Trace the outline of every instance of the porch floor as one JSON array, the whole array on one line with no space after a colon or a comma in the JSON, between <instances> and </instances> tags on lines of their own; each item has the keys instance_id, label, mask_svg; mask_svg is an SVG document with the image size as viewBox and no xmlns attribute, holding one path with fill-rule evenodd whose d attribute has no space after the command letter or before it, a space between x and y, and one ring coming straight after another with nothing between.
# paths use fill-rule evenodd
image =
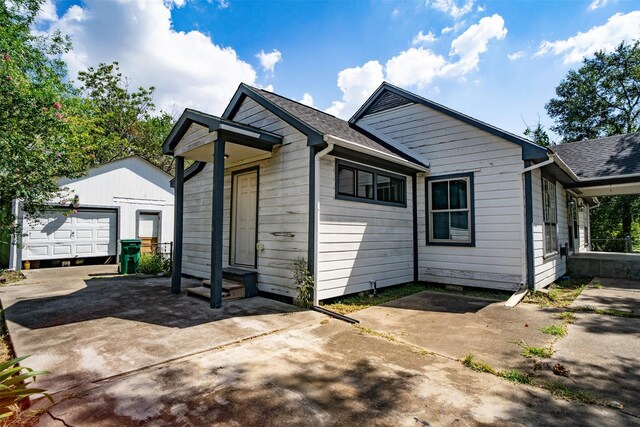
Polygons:
<instances>
[{"instance_id":1,"label":"porch floor","mask_svg":"<svg viewBox=\"0 0 640 427\"><path fill-rule=\"evenodd\" d=\"M640 280L640 253L621 253L599 252L588 252L571 255L568 259L568 269L570 274L585 276L602 277L609 278L633 280Z\"/></svg>"}]
</instances>

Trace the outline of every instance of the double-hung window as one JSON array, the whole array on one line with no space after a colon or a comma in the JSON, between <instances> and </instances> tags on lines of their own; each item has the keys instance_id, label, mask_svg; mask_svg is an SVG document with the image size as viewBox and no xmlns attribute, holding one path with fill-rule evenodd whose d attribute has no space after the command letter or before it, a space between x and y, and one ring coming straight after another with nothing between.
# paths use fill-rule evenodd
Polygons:
<instances>
[{"instance_id":1,"label":"double-hung window","mask_svg":"<svg viewBox=\"0 0 640 427\"><path fill-rule=\"evenodd\" d=\"M338 161L336 165L337 169L336 180L336 198L340 199L385 204L389 205L406 206L406 178L402 176L396 175L388 172L346 162Z\"/></svg>"},{"instance_id":2,"label":"double-hung window","mask_svg":"<svg viewBox=\"0 0 640 427\"><path fill-rule=\"evenodd\" d=\"M542 186L543 218L544 226L543 230L544 236L544 255L551 255L556 253L558 248L557 227L557 213L556 190L556 184L545 178L542 178Z\"/></svg>"},{"instance_id":3,"label":"double-hung window","mask_svg":"<svg viewBox=\"0 0 640 427\"><path fill-rule=\"evenodd\" d=\"M435 244L473 246L475 241L474 236L474 214L473 189L473 173L427 178L427 205L428 209L427 218L428 229L427 244Z\"/></svg>"}]
</instances>

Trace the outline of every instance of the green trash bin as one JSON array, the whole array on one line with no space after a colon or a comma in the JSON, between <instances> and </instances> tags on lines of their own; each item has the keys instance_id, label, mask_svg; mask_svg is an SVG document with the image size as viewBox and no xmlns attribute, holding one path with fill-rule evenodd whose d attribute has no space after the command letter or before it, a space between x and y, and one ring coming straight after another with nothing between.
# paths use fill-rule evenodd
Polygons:
<instances>
[{"instance_id":1,"label":"green trash bin","mask_svg":"<svg viewBox=\"0 0 640 427\"><path fill-rule=\"evenodd\" d=\"M120 267L120 272L123 274L133 274L138 272L141 252L141 245L142 243L140 239L123 239L121 242Z\"/></svg>"}]
</instances>

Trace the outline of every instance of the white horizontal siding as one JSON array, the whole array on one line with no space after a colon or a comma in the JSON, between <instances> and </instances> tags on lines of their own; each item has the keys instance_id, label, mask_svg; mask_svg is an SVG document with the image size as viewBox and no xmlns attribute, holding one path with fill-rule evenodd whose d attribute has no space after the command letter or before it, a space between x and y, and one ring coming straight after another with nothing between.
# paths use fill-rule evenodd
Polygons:
<instances>
[{"instance_id":1,"label":"white horizontal siding","mask_svg":"<svg viewBox=\"0 0 640 427\"><path fill-rule=\"evenodd\" d=\"M283 145L275 149L271 158L225 170L223 240L223 266L229 265L229 250L231 179L232 171L260 165L259 186L258 239L265 247L257 254L258 286L260 290L293 297L295 292L289 266L295 257L308 257L308 219L309 151L305 136L250 99L246 99L233 120L283 136ZM183 273L206 279L210 274L211 213L213 164L207 164L204 170L185 183ZM205 137L194 132L190 137Z\"/></svg>"},{"instance_id":2,"label":"white horizontal siding","mask_svg":"<svg viewBox=\"0 0 640 427\"><path fill-rule=\"evenodd\" d=\"M566 273L566 257L561 257L559 253L555 255L545 257L544 252L544 230L542 196L542 173L540 169L532 170L533 218L534 250L535 280L535 285L536 289L544 288ZM568 243L568 224L566 191L560 183L556 181L557 224L558 244L562 247Z\"/></svg>"},{"instance_id":3,"label":"white horizontal siding","mask_svg":"<svg viewBox=\"0 0 640 427\"><path fill-rule=\"evenodd\" d=\"M357 122L393 140L428 160L430 165L430 176L437 176L467 172L474 172L475 227L475 247L462 247L427 245L426 213L426 187L424 175L418 178L417 187L420 279L434 282L503 289L515 289L523 279L524 250L522 169L521 150L519 146L439 112L417 104L410 104L366 116Z\"/></svg>"},{"instance_id":4,"label":"white horizontal siding","mask_svg":"<svg viewBox=\"0 0 640 427\"><path fill-rule=\"evenodd\" d=\"M318 271L318 294L320 299L324 299L372 289L370 281L375 280L379 288L404 283L413 280L413 239L411 178L407 176L407 207L397 207L335 199L335 157L327 156L320 161L320 209Z\"/></svg>"}]
</instances>

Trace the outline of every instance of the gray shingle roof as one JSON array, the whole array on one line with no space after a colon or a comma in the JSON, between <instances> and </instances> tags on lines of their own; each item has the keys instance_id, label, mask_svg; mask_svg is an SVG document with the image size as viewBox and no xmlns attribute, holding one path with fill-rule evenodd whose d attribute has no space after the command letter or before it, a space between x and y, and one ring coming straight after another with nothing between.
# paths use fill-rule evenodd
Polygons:
<instances>
[{"instance_id":1,"label":"gray shingle roof","mask_svg":"<svg viewBox=\"0 0 640 427\"><path fill-rule=\"evenodd\" d=\"M550 147L574 172L580 179L591 178L607 178L640 173L640 132L635 133L562 144Z\"/></svg>"},{"instance_id":2,"label":"gray shingle roof","mask_svg":"<svg viewBox=\"0 0 640 427\"><path fill-rule=\"evenodd\" d=\"M252 87L251 89L282 109L288 113L302 121L323 135L330 135L373 149L395 156L400 155L390 150L384 146L349 126L348 122L329 114L271 92ZM424 166L425 162L416 156L411 156L414 158L406 159ZM406 158L408 156L399 156Z\"/></svg>"}]
</instances>

